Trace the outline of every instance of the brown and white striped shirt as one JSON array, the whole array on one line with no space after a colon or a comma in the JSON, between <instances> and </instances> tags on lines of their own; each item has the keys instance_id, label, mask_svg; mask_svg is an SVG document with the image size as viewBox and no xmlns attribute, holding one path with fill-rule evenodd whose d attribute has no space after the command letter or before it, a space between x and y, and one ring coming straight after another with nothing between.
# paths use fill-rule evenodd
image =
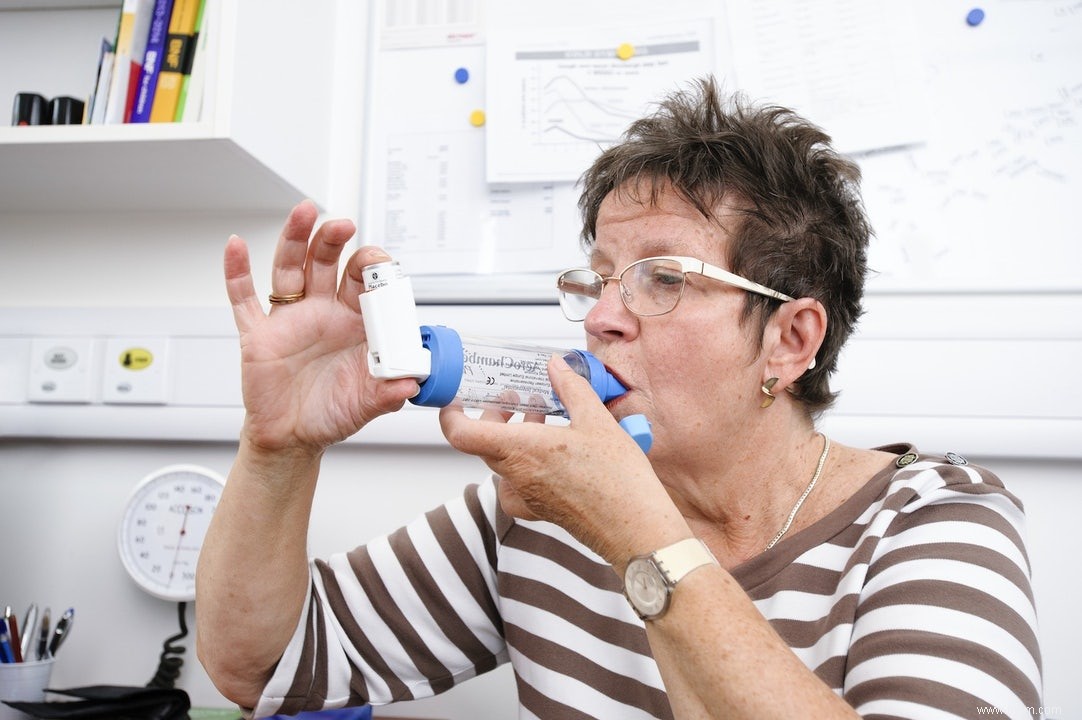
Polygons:
<instances>
[{"instance_id":1,"label":"brown and white striped shirt","mask_svg":"<svg viewBox=\"0 0 1082 720\"><path fill-rule=\"evenodd\" d=\"M623 720L673 717L641 623L622 595L621 584L611 567L556 525L512 520L499 509L494 483L488 481L394 533L345 554L312 563L312 589L300 624L255 712L256 716L369 702L379 704L430 696L509 660L514 666L521 718L555 719L608 718ZM828 516L733 570L733 575L800 659L865 717L1032 717L1041 703L1041 665L1029 563L1023 543L1023 507L992 474L957 457L920 456L909 446L892 446L899 459Z\"/></svg>"}]
</instances>

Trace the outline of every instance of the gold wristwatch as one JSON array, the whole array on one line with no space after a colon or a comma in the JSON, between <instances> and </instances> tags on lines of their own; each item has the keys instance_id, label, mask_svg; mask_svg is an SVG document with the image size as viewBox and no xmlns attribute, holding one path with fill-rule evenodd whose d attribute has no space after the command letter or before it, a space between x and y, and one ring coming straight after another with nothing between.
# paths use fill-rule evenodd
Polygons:
<instances>
[{"instance_id":1,"label":"gold wristwatch","mask_svg":"<svg viewBox=\"0 0 1082 720\"><path fill-rule=\"evenodd\" d=\"M624 577L624 592L630 604L642 619L649 620L661 617L668 609L673 591L677 583L694 570L706 565L718 563L704 543L697 538L688 538L648 554L633 557L628 563Z\"/></svg>"}]
</instances>

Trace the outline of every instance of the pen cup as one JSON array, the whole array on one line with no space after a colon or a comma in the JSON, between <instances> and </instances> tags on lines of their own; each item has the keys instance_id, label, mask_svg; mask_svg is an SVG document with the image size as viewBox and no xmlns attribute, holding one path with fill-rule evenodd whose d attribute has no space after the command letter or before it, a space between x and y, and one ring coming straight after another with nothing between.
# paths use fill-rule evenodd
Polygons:
<instances>
[{"instance_id":1,"label":"pen cup","mask_svg":"<svg viewBox=\"0 0 1082 720\"><path fill-rule=\"evenodd\" d=\"M51 658L43 661L16 663L0 663L0 701L17 701L40 702L44 700L44 692L49 683L55 660ZM31 716L0 702L0 720L33 720Z\"/></svg>"}]
</instances>

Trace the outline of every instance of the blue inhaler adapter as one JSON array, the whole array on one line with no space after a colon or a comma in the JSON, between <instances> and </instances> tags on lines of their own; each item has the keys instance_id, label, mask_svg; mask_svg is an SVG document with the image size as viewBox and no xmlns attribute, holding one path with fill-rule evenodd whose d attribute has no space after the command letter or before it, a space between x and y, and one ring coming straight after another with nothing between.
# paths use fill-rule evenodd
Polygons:
<instances>
[{"instance_id":1,"label":"blue inhaler adapter","mask_svg":"<svg viewBox=\"0 0 1082 720\"><path fill-rule=\"evenodd\" d=\"M460 335L452 329L441 326L421 325L420 332L422 346L430 353L430 369L428 377L421 382L418 394L409 400L416 405L430 407L443 407L453 402L459 390L463 375L463 347Z\"/></svg>"}]
</instances>

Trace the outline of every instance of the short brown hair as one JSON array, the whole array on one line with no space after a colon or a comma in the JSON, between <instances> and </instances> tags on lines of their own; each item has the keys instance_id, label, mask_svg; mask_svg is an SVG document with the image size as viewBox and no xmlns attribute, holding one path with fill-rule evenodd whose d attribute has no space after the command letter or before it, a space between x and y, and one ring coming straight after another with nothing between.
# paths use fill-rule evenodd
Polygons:
<instances>
[{"instance_id":1,"label":"short brown hair","mask_svg":"<svg viewBox=\"0 0 1082 720\"><path fill-rule=\"evenodd\" d=\"M633 122L618 143L604 151L582 176L583 190L578 204L583 214L582 244L588 249L594 244L599 205L613 190L632 195L640 181L646 181L654 202L663 188L672 188L710 220L723 201L738 212L743 221L732 232L726 260L731 271L791 296L817 298L827 310L828 322L825 339L816 356L816 367L806 372L791 390L813 415L829 407L837 396L829 388L829 375L836 370L839 354L862 313L862 298L867 265L866 250L872 233L859 192L860 167L831 148L829 135L785 107L752 105L739 95L724 97L712 77L697 79L688 90L668 94L653 114ZM760 317L760 334L779 301L748 292L744 318Z\"/></svg>"}]
</instances>

